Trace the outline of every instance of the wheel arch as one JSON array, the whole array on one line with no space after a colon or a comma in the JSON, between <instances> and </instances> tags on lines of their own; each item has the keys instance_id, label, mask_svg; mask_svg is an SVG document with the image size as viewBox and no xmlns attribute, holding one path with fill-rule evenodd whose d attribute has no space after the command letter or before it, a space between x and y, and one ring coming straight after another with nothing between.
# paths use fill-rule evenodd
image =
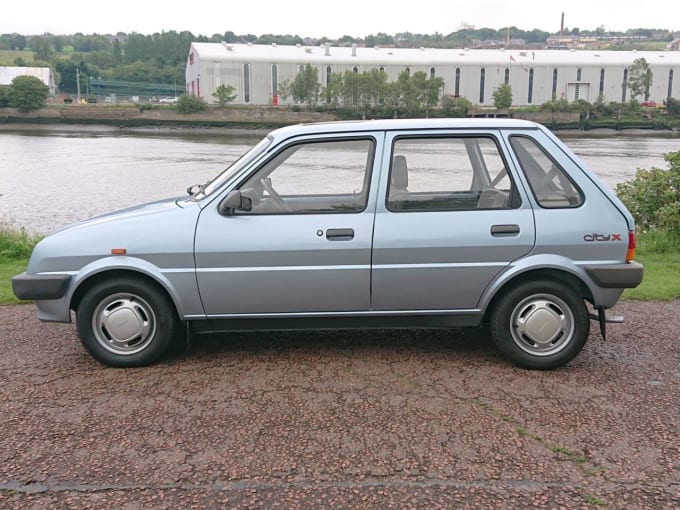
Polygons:
<instances>
[{"instance_id":1,"label":"wheel arch","mask_svg":"<svg viewBox=\"0 0 680 510\"><path fill-rule=\"evenodd\" d=\"M159 280L144 272L130 268L110 268L89 275L82 279L78 284L70 299L69 308L76 311L86 293L91 289L102 281L119 279L125 277L132 277L150 284L162 292L172 305L174 311L178 318L182 318L177 302L166 286L162 284Z\"/></svg>"},{"instance_id":2,"label":"wheel arch","mask_svg":"<svg viewBox=\"0 0 680 510\"><path fill-rule=\"evenodd\" d=\"M499 300L512 289L528 281L532 281L547 280L566 285L570 288L583 299L591 303L594 301L593 294L588 285L578 276L564 269L552 267L544 267L530 270L515 274L511 277L501 283L493 289L493 295L487 298L486 305L484 308L484 320L487 320L490 314L494 309Z\"/></svg>"}]
</instances>

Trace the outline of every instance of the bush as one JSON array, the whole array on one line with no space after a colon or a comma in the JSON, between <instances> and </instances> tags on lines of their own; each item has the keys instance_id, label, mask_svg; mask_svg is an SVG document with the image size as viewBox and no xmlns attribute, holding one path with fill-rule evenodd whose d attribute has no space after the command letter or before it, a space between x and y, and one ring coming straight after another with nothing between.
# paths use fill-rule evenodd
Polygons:
<instances>
[{"instance_id":1,"label":"bush","mask_svg":"<svg viewBox=\"0 0 680 510\"><path fill-rule=\"evenodd\" d=\"M23 228L17 228L10 226L3 222L0 222L0 258L19 259L29 258L35 244L42 238L40 236L28 232Z\"/></svg>"},{"instance_id":2,"label":"bush","mask_svg":"<svg viewBox=\"0 0 680 510\"><path fill-rule=\"evenodd\" d=\"M544 103L540 106L541 110L545 111L558 112L565 112L570 111L571 107L570 103L564 97L559 99L554 99L550 101Z\"/></svg>"},{"instance_id":3,"label":"bush","mask_svg":"<svg viewBox=\"0 0 680 510\"><path fill-rule=\"evenodd\" d=\"M189 114L206 110L207 108L207 103L201 98L196 96L184 94L178 98L176 105L176 109L178 113L183 114Z\"/></svg>"},{"instance_id":4,"label":"bush","mask_svg":"<svg viewBox=\"0 0 680 510\"><path fill-rule=\"evenodd\" d=\"M659 229L680 235L680 151L665 154L664 158L669 164L669 168L665 170L657 168L653 168L649 170L638 169L634 179L618 184L615 191L634 217L637 225L644 230L653 229Z\"/></svg>"},{"instance_id":5,"label":"bush","mask_svg":"<svg viewBox=\"0 0 680 510\"><path fill-rule=\"evenodd\" d=\"M442 113L447 117L455 118L466 117L470 108L472 107L472 103L464 97L458 96L446 95L442 97L441 106Z\"/></svg>"},{"instance_id":6,"label":"bush","mask_svg":"<svg viewBox=\"0 0 680 510\"><path fill-rule=\"evenodd\" d=\"M673 118L680 118L680 100L670 97L663 101L668 115Z\"/></svg>"}]
</instances>

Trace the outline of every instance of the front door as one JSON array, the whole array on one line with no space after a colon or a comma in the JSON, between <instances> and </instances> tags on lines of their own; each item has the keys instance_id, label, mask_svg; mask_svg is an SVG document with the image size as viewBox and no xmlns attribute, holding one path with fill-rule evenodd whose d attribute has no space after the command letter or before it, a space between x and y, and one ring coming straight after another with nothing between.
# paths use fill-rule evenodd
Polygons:
<instances>
[{"instance_id":1,"label":"front door","mask_svg":"<svg viewBox=\"0 0 680 510\"><path fill-rule=\"evenodd\" d=\"M377 135L365 134L359 137L337 137L300 141L284 146L238 185L244 208L220 215L216 202L205 208L199 219L195 243L197 277L201 296L206 314L211 317L266 315L315 314L368 310L370 305L370 270L375 200L371 191L371 176L380 139Z\"/></svg>"}]
</instances>

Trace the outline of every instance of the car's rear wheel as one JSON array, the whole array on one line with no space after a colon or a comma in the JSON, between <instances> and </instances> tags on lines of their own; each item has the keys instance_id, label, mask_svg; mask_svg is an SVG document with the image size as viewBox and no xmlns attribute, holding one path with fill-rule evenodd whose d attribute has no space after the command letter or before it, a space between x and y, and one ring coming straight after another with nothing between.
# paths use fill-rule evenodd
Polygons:
<instances>
[{"instance_id":1,"label":"car's rear wheel","mask_svg":"<svg viewBox=\"0 0 680 510\"><path fill-rule=\"evenodd\" d=\"M546 280L523 283L511 289L499 299L491 313L490 322L491 336L499 351L520 367L534 369L551 369L564 365L574 358L582 349L588 337L590 325L589 315L584 300L568 286L558 282Z\"/></svg>"},{"instance_id":2,"label":"car's rear wheel","mask_svg":"<svg viewBox=\"0 0 680 510\"><path fill-rule=\"evenodd\" d=\"M77 328L82 343L92 356L106 365L116 367L134 367L147 365L156 361L167 351L171 341L177 333L179 322L173 306L166 294L155 285L146 281L127 277L114 280L106 280L98 283L88 290L81 300L77 309Z\"/></svg>"}]
</instances>

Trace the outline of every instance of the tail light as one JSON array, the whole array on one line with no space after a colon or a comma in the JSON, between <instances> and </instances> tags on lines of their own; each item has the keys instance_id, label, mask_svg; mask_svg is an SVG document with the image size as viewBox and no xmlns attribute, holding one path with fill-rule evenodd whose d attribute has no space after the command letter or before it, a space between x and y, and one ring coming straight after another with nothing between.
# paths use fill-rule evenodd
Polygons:
<instances>
[{"instance_id":1,"label":"tail light","mask_svg":"<svg viewBox=\"0 0 680 510\"><path fill-rule=\"evenodd\" d=\"M628 231L628 247L626 255L626 262L631 262L634 258L636 247L636 238L635 231Z\"/></svg>"}]
</instances>

